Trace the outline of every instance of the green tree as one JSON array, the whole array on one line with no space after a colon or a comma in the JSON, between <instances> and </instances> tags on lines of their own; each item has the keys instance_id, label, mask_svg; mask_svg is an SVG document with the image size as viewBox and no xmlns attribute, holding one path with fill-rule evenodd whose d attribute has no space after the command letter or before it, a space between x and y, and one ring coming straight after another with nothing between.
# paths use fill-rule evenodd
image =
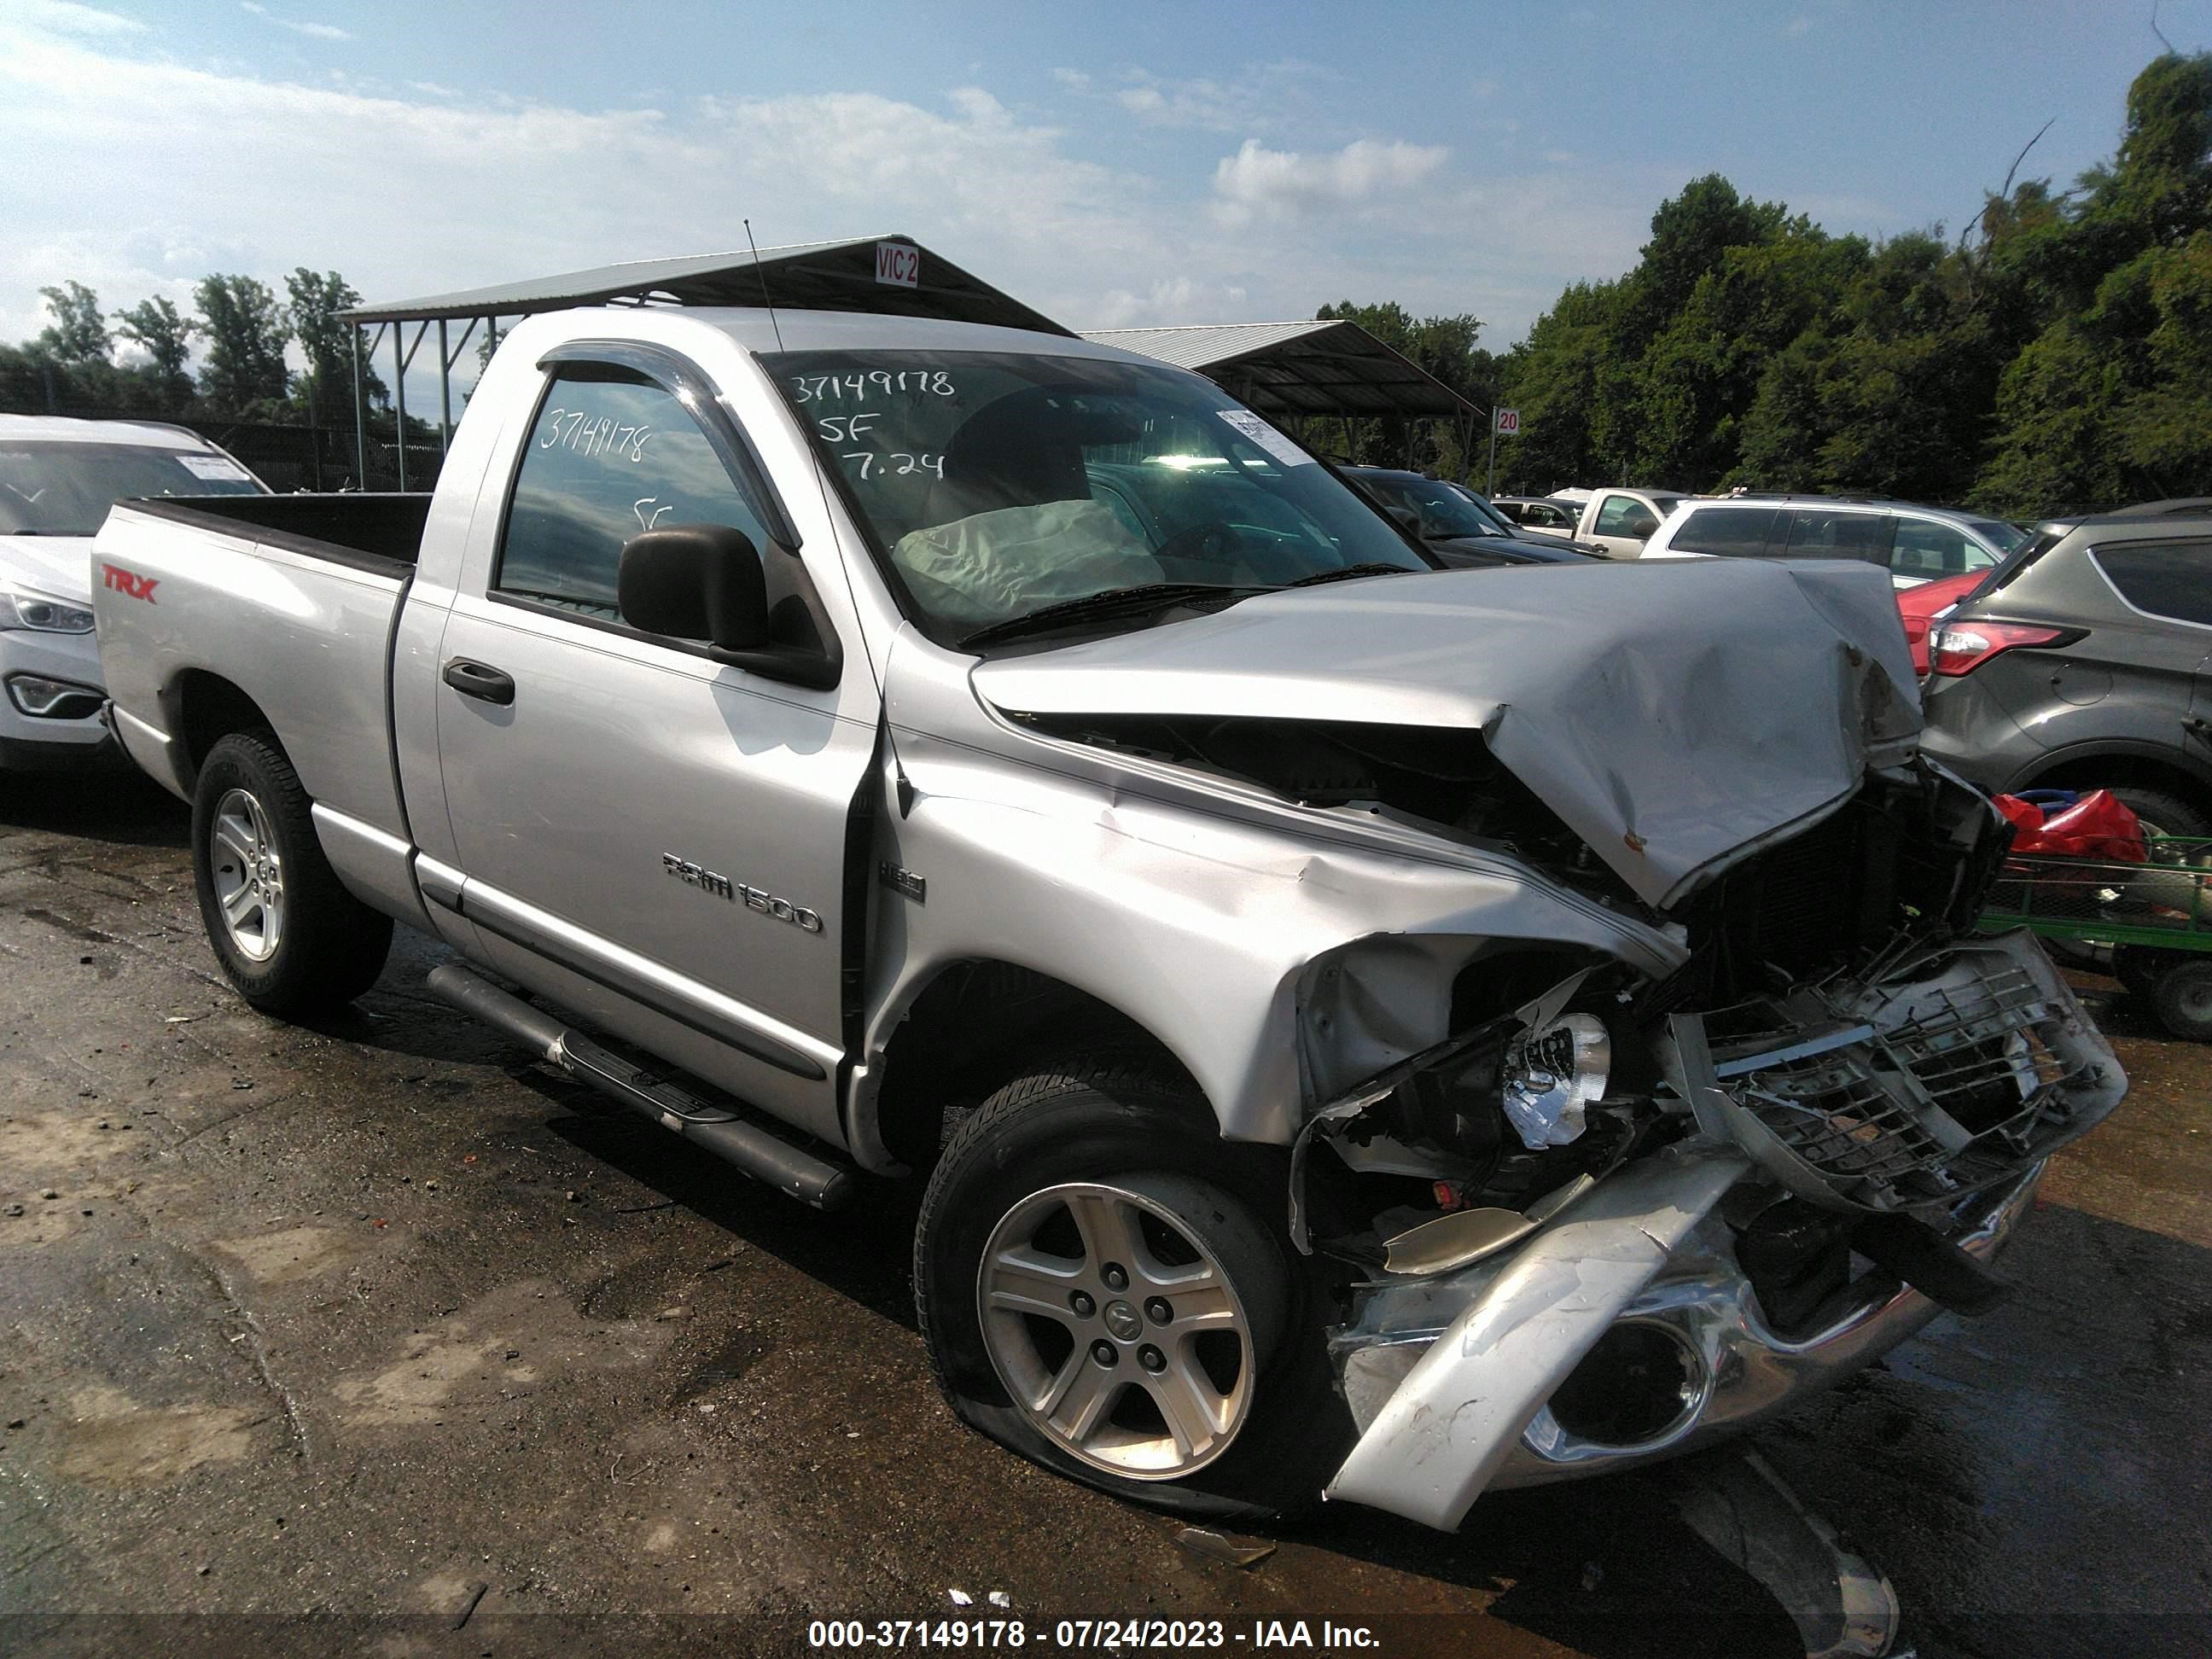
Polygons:
<instances>
[{"instance_id":1,"label":"green tree","mask_svg":"<svg viewBox=\"0 0 2212 1659\"><path fill-rule=\"evenodd\" d=\"M1865 249L1818 313L1767 365L1744 428L1741 463L1724 481L1754 487L1881 494L1938 501L1959 500L1973 483L2002 358L1986 317L1977 308L1965 259L1931 234L1896 238L1869 254Z\"/></svg>"},{"instance_id":2,"label":"green tree","mask_svg":"<svg viewBox=\"0 0 2212 1659\"><path fill-rule=\"evenodd\" d=\"M131 309L112 313L117 334L139 347L150 361L142 374L159 409L179 413L190 404L194 389L188 368L192 338L203 331L197 319L181 313L168 298L158 295L142 301Z\"/></svg>"},{"instance_id":3,"label":"green tree","mask_svg":"<svg viewBox=\"0 0 2212 1659\"><path fill-rule=\"evenodd\" d=\"M2112 507L2136 498L2212 492L2212 384L2205 380L2205 329L2212 313L2207 266L2212 235L2212 54L2167 54L2149 64L2130 87L2124 136L2113 164L2093 169L2030 233L2013 229L2011 210L1984 215L1985 228L1996 222L1985 257L2000 278L2014 275L2023 322L2035 331L2001 375L1993 446L1974 494L1990 510L2021 514Z\"/></svg>"},{"instance_id":4,"label":"green tree","mask_svg":"<svg viewBox=\"0 0 2212 1659\"><path fill-rule=\"evenodd\" d=\"M284 279L289 301L286 312L292 335L301 346L307 363L295 394L295 401L318 422L350 429L354 423L354 326L337 314L361 304L362 297L335 270L319 274L301 266ZM362 393L372 408L387 400L390 393L365 359L361 365Z\"/></svg>"},{"instance_id":5,"label":"green tree","mask_svg":"<svg viewBox=\"0 0 2212 1659\"><path fill-rule=\"evenodd\" d=\"M1519 410L1521 435L1500 443L1500 477L1505 487L1526 492L1542 491L1596 479L1604 467L1592 432L1601 367L1610 352L1621 295L1619 283L1573 284L1503 361L1501 402Z\"/></svg>"},{"instance_id":6,"label":"green tree","mask_svg":"<svg viewBox=\"0 0 2212 1659\"><path fill-rule=\"evenodd\" d=\"M66 366L109 362L112 343L94 291L71 279L60 286L42 287L40 291L55 320L39 335L37 343L53 361Z\"/></svg>"},{"instance_id":7,"label":"green tree","mask_svg":"<svg viewBox=\"0 0 2212 1659\"><path fill-rule=\"evenodd\" d=\"M1693 487L1708 487L1739 468L1749 421L1766 373L1790 345L1823 317L1868 258L1867 246L1857 238L1832 239L1802 217L1779 220L1764 213L1746 219L1747 233L1758 240L1721 249L1712 265L1694 281L1685 301L1635 365L1635 427L1617 444L1633 474Z\"/></svg>"},{"instance_id":8,"label":"green tree","mask_svg":"<svg viewBox=\"0 0 2212 1659\"><path fill-rule=\"evenodd\" d=\"M273 291L255 278L245 276L210 275L198 283L194 293L209 343L207 362L201 374L202 391L214 408L228 415L270 416L285 400L290 380L283 350L291 331Z\"/></svg>"},{"instance_id":9,"label":"green tree","mask_svg":"<svg viewBox=\"0 0 2212 1659\"><path fill-rule=\"evenodd\" d=\"M1361 464L1408 467L1461 476L1468 466L1470 451L1486 440L1486 428L1470 435L1468 428L1484 421L1496 393L1496 360L1477 344L1482 325L1478 318L1466 313L1416 318L1395 301L1358 305L1346 300L1319 307L1316 319L1351 321L1412 362L1482 413L1458 419L1436 419L1394 416L1349 421L1351 459Z\"/></svg>"}]
</instances>

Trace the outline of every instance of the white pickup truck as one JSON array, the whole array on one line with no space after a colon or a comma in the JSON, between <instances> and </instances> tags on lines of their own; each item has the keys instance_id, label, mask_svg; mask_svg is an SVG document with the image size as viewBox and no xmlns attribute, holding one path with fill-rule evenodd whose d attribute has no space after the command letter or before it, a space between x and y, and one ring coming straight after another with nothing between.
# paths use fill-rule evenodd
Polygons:
<instances>
[{"instance_id":1,"label":"white pickup truck","mask_svg":"<svg viewBox=\"0 0 2212 1659\"><path fill-rule=\"evenodd\" d=\"M140 765L194 805L191 856L216 957L250 1004L282 1015L352 998L378 978L395 920L452 946L433 988L570 1073L739 1169L827 1210L876 1179L927 1179L914 1255L920 1323L947 1397L970 1425L1062 1474L1194 1515L1252 1515L1330 1495L1453 1528L1484 1490L1624 1468L1740 1427L1887 1350L1943 1306L1978 1309L2002 1290L1983 1264L2026 1208L2044 1157L2108 1113L2126 1086L2114 1058L2030 938L1972 931L2006 837L1985 799L1919 757L1912 672L1882 571L1729 561L1445 572L1298 444L1200 377L1073 337L907 316L641 307L547 314L514 330L475 391L432 497L289 496L125 503L97 536L94 599L115 730Z\"/></svg>"},{"instance_id":2,"label":"white pickup truck","mask_svg":"<svg viewBox=\"0 0 2212 1659\"><path fill-rule=\"evenodd\" d=\"M1571 538L1576 545L1619 561L1639 558L1646 544L1688 497L1677 492L1642 489L1615 488L1593 491L1583 503Z\"/></svg>"}]
</instances>

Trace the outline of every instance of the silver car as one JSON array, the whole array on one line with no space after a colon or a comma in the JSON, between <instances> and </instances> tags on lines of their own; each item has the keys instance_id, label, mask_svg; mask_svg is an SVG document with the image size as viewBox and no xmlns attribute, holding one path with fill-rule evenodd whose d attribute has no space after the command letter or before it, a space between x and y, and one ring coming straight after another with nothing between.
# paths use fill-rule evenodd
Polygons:
<instances>
[{"instance_id":1,"label":"silver car","mask_svg":"<svg viewBox=\"0 0 2212 1659\"><path fill-rule=\"evenodd\" d=\"M100 714L104 699L90 596L97 574L88 556L92 537L115 500L129 497L262 493L265 486L222 449L184 428L130 422L0 414L0 770L68 771L119 760Z\"/></svg>"}]
</instances>

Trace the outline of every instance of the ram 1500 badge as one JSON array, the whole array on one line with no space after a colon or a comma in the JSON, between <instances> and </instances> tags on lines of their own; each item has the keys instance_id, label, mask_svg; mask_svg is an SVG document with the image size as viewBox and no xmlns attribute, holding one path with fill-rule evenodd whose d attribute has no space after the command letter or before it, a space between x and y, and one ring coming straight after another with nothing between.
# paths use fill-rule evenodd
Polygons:
<instances>
[{"instance_id":1,"label":"ram 1500 badge","mask_svg":"<svg viewBox=\"0 0 2212 1659\"><path fill-rule=\"evenodd\" d=\"M2031 939L1974 932L2007 833L1984 799L1919 756L1914 681L1886 577L1858 566L1725 562L1443 571L1291 439L1202 379L1073 338L898 316L730 311L622 308L533 318L507 337L470 403L433 497L137 503L116 511L97 554L160 585L159 608L94 593L116 729L145 769L195 803L194 860L216 956L254 1006L284 1013L357 994L381 971L392 919L434 932L460 959L432 973L437 992L732 1165L828 1209L870 1178L926 1180L914 1255L920 1326L954 1409L986 1434L1063 1474L1193 1515L1249 1515L1332 1495L1451 1528L1485 1489L1616 1469L1741 1427L1881 1354L1945 1305L1972 1312L2002 1291L1985 1264L2025 1211L2044 1160L2118 1102L2121 1068ZM741 929L667 880L696 871L772 915L798 926Z\"/></svg>"}]
</instances>

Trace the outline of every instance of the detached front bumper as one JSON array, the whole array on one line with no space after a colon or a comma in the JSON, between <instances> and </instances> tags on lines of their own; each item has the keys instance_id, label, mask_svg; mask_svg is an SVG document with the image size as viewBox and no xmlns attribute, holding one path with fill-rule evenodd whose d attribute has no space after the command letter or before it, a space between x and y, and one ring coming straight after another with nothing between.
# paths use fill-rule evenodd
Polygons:
<instances>
[{"instance_id":1,"label":"detached front bumper","mask_svg":"<svg viewBox=\"0 0 2212 1659\"><path fill-rule=\"evenodd\" d=\"M1378 1292L1331 1346L1361 1437L1327 1491L1328 1498L1359 1502L1442 1528L1455 1528L1482 1490L1537 1485L1612 1471L1678 1454L1773 1414L1858 1370L1918 1331L1941 1310L1927 1296L1877 1272L1858 1279L1850 1306L1808 1336L1788 1338L1771 1329L1735 1256L1732 1228L1712 1211L1749 1162L1710 1146L1680 1160L1657 1160L1618 1178L1602 1210L1592 1198L1516 1256ZM2044 1166L2039 1163L2005 1186L1965 1200L1953 1214L1953 1239L1979 1261L1993 1259L2029 1206ZM1644 1425L1632 1438L1606 1440L1570 1431L1547 1403L1579 1365L1599 1367L1592 1383L1647 1395L1625 1402L1625 1419ZM1607 1353L1607 1341L1622 1342L1618 1361Z\"/></svg>"},{"instance_id":2,"label":"detached front bumper","mask_svg":"<svg viewBox=\"0 0 2212 1659\"><path fill-rule=\"evenodd\" d=\"M1449 1273L1379 1279L1331 1344L1360 1437L1327 1492L1449 1530L1484 1490L1591 1474L1672 1454L1774 1412L1877 1358L1934 1317L1937 1303L1879 1268L1844 1279L1780 1332L1738 1258L1739 1231L1787 1194L1842 1217L1913 1215L1972 1257L1993 1257L2026 1209L2049 1153L2102 1120L2125 1091L2118 1063L2033 939L2020 933L1933 951L1858 981L1840 976L1720 1016L1674 1015L1662 1048L1672 1109L1693 1117L1701 1133L1615 1171L1540 1227L1521 1248Z\"/></svg>"}]
</instances>

